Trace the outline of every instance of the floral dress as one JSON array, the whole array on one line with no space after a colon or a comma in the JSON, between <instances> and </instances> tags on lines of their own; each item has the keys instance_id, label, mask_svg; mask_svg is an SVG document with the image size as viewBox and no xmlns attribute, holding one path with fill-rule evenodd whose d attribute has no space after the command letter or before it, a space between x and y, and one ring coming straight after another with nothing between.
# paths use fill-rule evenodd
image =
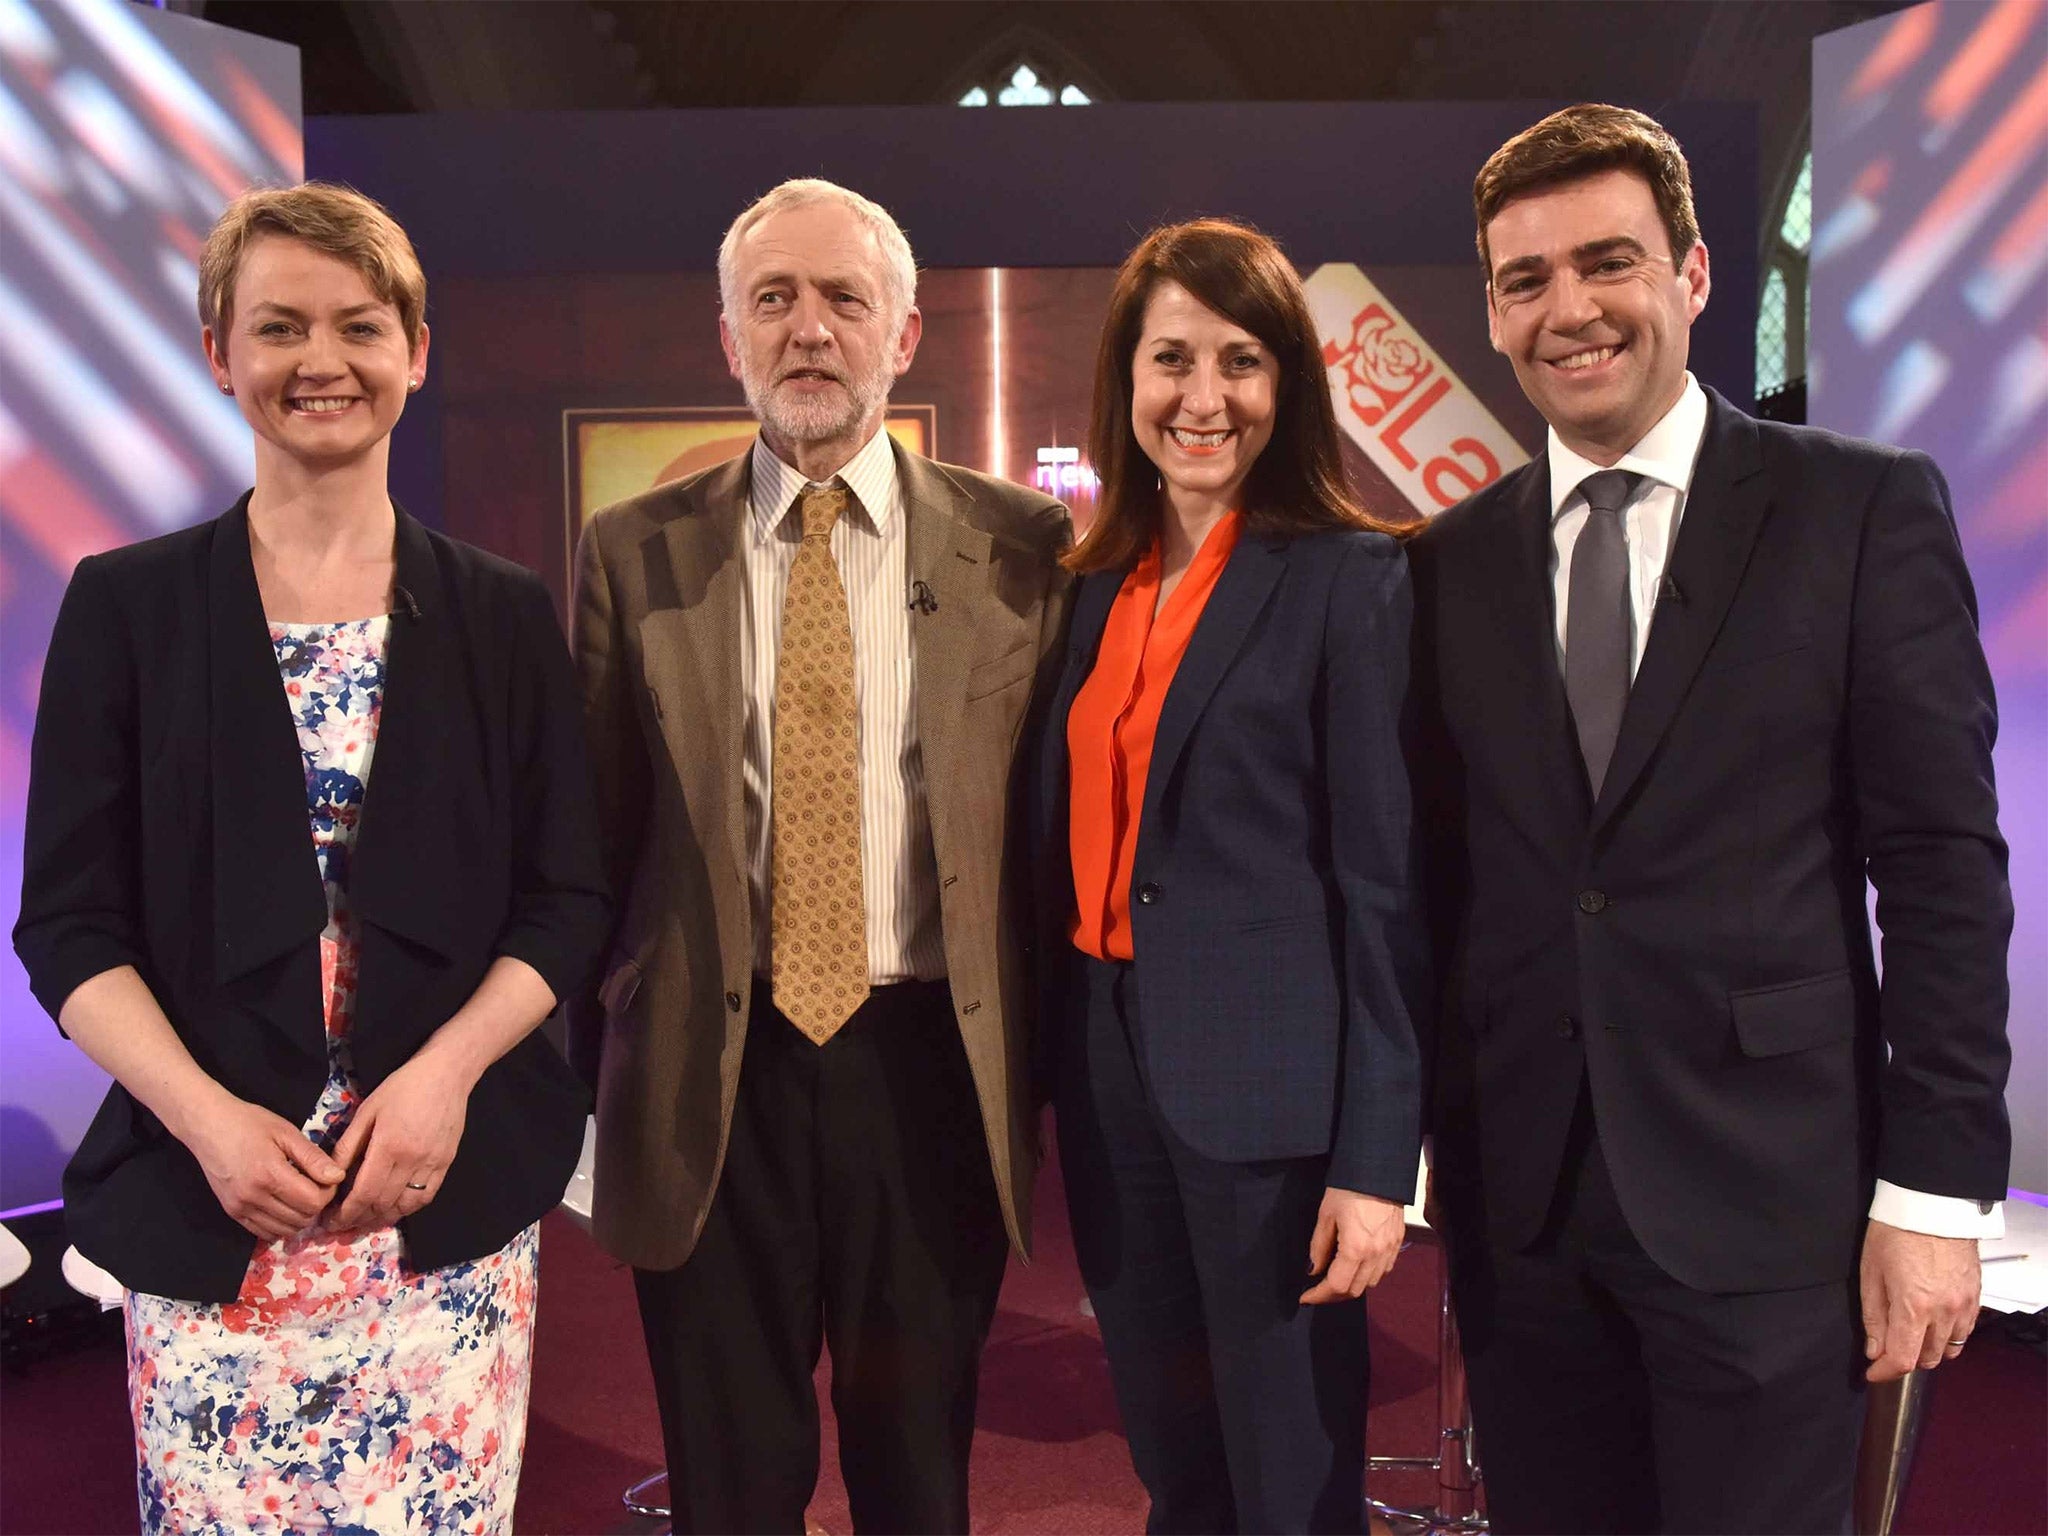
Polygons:
<instances>
[{"instance_id":1,"label":"floral dress","mask_svg":"<svg viewBox=\"0 0 2048 1536\"><path fill-rule=\"evenodd\" d=\"M138 1447L140 1512L144 1531L219 1536L280 1532L489 1533L509 1531L524 1443L536 1274L537 1230L531 1226L494 1255L424 1274L408 1271L396 1227L337 1237L316 1223L288 1239L257 1247L236 1302L214 1306L131 1292L126 1301L130 1394ZM329 912L320 947L329 1074L304 1130L331 1151L361 1100L349 1049L360 949L348 898L349 864L378 730L390 620L380 617L339 624L271 624L270 633L303 755L313 842Z\"/></svg>"}]
</instances>

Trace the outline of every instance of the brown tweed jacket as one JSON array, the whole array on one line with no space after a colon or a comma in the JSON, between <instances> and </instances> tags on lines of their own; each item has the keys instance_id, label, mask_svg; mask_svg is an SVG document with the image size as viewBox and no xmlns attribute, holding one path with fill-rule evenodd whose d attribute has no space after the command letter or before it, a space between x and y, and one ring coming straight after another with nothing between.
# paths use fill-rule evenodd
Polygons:
<instances>
[{"instance_id":1,"label":"brown tweed jacket","mask_svg":"<svg viewBox=\"0 0 2048 1536\"><path fill-rule=\"evenodd\" d=\"M745 577L740 556L751 460L746 456L599 511L584 532L577 554L572 633L595 769L601 834L619 916L597 990L570 1003L572 1055L598 1090L593 1232L606 1251L640 1268L673 1269L690 1257L719 1180L746 1036L755 949L744 833L740 643ZM1062 505L1011 483L897 451L912 579L927 584L938 605L915 626L917 707L951 994L980 1105L996 1185L1013 1245L1026 1251L1037 1154L1029 1065L1028 905L1022 886L1022 827L1013 824L1013 763L1032 699L1041 696L1066 613L1067 579L1055 561L1071 536Z\"/></svg>"}]
</instances>

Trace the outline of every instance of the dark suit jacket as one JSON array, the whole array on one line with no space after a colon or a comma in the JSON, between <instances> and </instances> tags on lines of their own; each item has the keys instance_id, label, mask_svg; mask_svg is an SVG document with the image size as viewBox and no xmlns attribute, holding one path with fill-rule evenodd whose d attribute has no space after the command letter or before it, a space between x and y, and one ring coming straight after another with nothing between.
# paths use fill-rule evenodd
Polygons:
<instances>
[{"instance_id":1,"label":"dark suit jacket","mask_svg":"<svg viewBox=\"0 0 2048 1536\"><path fill-rule=\"evenodd\" d=\"M2003 1102L2010 904L1991 773L1995 707L1944 481L1925 456L1748 418L1710 392L1710 417L1658 607L1600 798L1593 803L1571 729L1554 636L1547 461L1541 457L1437 519L1411 548L1417 591L1418 790L1427 805L1439 936L1452 958L1441 1024L1436 1129L1440 1191L1462 1229L1519 1248L1543 1225L1582 1080L1621 1207L1649 1256L1686 1285L1722 1292L1818 1285L1853 1272L1874 1176L1929 1193L1995 1200L2004 1194L2009 1140ZM1865 874L1878 891L1886 970L1880 990L1865 915Z\"/></svg>"},{"instance_id":2,"label":"dark suit jacket","mask_svg":"<svg viewBox=\"0 0 2048 1536\"><path fill-rule=\"evenodd\" d=\"M1400 548L1384 535L1336 531L1289 538L1246 531L1210 596L1162 706L1144 794L1130 899L1146 1080L1174 1133L1212 1160L1243 1161L1329 1154L1328 1184L1406 1201L1414 1189L1421 1093L1412 1012L1424 999L1424 944L1407 778L1397 734L1405 692L1411 593ZM1067 716L1095 658L1124 571L1100 571L1079 583L1065 664L1038 747L1036 811L1040 944L1051 977L1067 953L1075 898L1069 853ZM1047 995L1045 1029L1060 1028L1058 996Z\"/></svg>"},{"instance_id":3,"label":"dark suit jacket","mask_svg":"<svg viewBox=\"0 0 2048 1536\"><path fill-rule=\"evenodd\" d=\"M311 843L303 765L251 566L245 499L214 522L81 561L66 593L47 654L33 750L17 947L38 999L54 1017L77 985L120 964L135 965L200 1066L232 1092L299 1124L312 1111L327 1076L318 938L327 916ZM350 901L361 923L360 987L352 1039L358 1080L372 1091L468 998L498 954L526 960L561 997L579 987L603 940L607 916L574 683L548 594L533 574L432 532L399 513L396 580L415 608L392 621L379 739L351 866ZM132 1289L208 1302L235 1298L256 1240L220 1208L195 1158L117 1084L84 1137L63 1181L67 1219L76 1246ZM461 1146L433 1204L401 1223L410 1263L430 1269L489 1253L557 1203L579 1153L585 1096L553 1046L535 1033L484 1073L471 1096Z\"/></svg>"}]
</instances>

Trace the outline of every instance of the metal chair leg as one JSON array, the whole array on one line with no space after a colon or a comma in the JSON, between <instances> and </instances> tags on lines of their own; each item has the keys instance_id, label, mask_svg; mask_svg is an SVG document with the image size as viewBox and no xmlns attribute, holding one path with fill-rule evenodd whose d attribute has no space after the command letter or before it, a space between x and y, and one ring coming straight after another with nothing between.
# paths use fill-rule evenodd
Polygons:
<instances>
[{"instance_id":1,"label":"metal chair leg","mask_svg":"<svg viewBox=\"0 0 2048 1536\"><path fill-rule=\"evenodd\" d=\"M1854 1530L1861 1536L1891 1536L1899 1503L1911 1469L1932 1380L1930 1372L1914 1371L1897 1380L1870 1387L1866 1395L1866 1410L1854 1487Z\"/></svg>"},{"instance_id":2,"label":"metal chair leg","mask_svg":"<svg viewBox=\"0 0 2048 1536\"><path fill-rule=\"evenodd\" d=\"M631 1485L622 1496L622 1503L629 1512L639 1517L653 1519L670 1519L672 1511L667 1502L667 1474L664 1470ZM663 1502L653 1502L657 1489Z\"/></svg>"},{"instance_id":3,"label":"metal chair leg","mask_svg":"<svg viewBox=\"0 0 2048 1536\"><path fill-rule=\"evenodd\" d=\"M1438 1493L1433 1507L1403 1507L1372 1499L1366 1501L1370 1509L1406 1536L1480 1536L1489 1529L1485 1516L1477 1512L1477 1491L1482 1478L1477 1459L1464 1362L1451 1301L1446 1259L1439 1248L1438 1409L1439 1436L1438 1453L1435 1457L1368 1457L1370 1470L1425 1470L1437 1472Z\"/></svg>"}]
</instances>

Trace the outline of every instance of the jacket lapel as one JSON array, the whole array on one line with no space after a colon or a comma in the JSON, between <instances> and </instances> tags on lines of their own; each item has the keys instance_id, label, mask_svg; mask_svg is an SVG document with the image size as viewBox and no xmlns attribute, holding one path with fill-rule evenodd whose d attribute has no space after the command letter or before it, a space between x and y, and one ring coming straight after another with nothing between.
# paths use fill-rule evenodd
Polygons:
<instances>
[{"instance_id":1,"label":"jacket lapel","mask_svg":"<svg viewBox=\"0 0 2048 1536\"><path fill-rule=\"evenodd\" d=\"M991 538L960 515L969 501L965 492L933 462L909 454L892 442L906 507L909 577L929 589L936 606L918 615L913 628L917 731L927 784L939 783L949 771L965 704L967 670L972 657L976 614L990 581ZM937 819L952 797L932 794L929 798L937 836Z\"/></svg>"},{"instance_id":2,"label":"jacket lapel","mask_svg":"<svg viewBox=\"0 0 2048 1536\"><path fill-rule=\"evenodd\" d=\"M1505 536L1484 546L1501 565L1497 575L1477 581L1474 589L1488 594L1484 622L1495 625L1491 650L1498 667L1489 695L1489 709L1526 717L1521 731L1503 730L1498 739L1525 741L1539 768L1541 779L1567 817L1565 825L1582 825L1592 800L1565 691L1556 637L1551 500L1547 456L1540 455L1521 471L1502 509L1508 521Z\"/></svg>"},{"instance_id":3,"label":"jacket lapel","mask_svg":"<svg viewBox=\"0 0 2048 1536\"><path fill-rule=\"evenodd\" d=\"M744 892L748 877L743 780L744 720L740 645L746 575L741 543L746 537L752 453L746 453L707 474L692 487L686 507L662 526L659 548L647 547L647 615L642 628L642 663L670 757L694 824L708 830L723 825L729 870Z\"/></svg>"},{"instance_id":4,"label":"jacket lapel","mask_svg":"<svg viewBox=\"0 0 2048 1536\"><path fill-rule=\"evenodd\" d=\"M1091 572L1081 578L1075 595L1062 670L1045 718L1035 779L1038 791L1036 839L1047 870L1063 867L1068 827L1069 768L1067 742L1067 722L1074 700L1093 666L1113 603L1128 572L1122 569Z\"/></svg>"},{"instance_id":5,"label":"jacket lapel","mask_svg":"<svg viewBox=\"0 0 2048 1536\"><path fill-rule=\"evenodd\" d=\"M1247 532L1237 545L1210 594L1170 684L1159 715L1147 778L1139 832L1160 825L1157 808L1162 789L1170 780L1197 720L1244 644L1287 564L1288 541Z\"/></svg>"},{"instance_id":6,"label":"jacket lapel","mask_svg":"<svg viewBox=\"0 0 2048 1536\"><path fill-rule=\"evenodd\" d=\"M1770 498L1756 425L1709 390L1710 416L1667 571L1668 585L1683 595L1682 600L1660 599L1594 816L1596 834L1615 813L1661 742L1720 627L1745 570Z\"/></svg>"},{"instance_id":7,"label":"jacket lapel","mask_svg":"<svg viewBox=\"0 0 2048 1536\"><path fill-rule=\"evenodd\" d=\"M310 834L303 761L290 708L282 687L251 559L246 496L219 521L212 543L209 579L209 752L211 769L214 968L217 982L225 983L256 969L320 933L328 918Z\"/></svg>"},{"instance_id":8,"label":"jacket lapel","mask_svg":"<svg viewBox=\"0 0 2048 1536\"><path fill-rule=\"evenodd\" d=\"M459 951L465 931L459 882L471 859L459 840L464 820L436 810L458 794L486 795L477 747L480 724L470 712L474 696L461 666L467 651L454 591L444 583L434 550L424 528L400 508L397 513L395 586L400 590L387 644L385 685L374 752L350 866L349 902L359 918L447 958Z\"/></svg>"}]
</instances>

